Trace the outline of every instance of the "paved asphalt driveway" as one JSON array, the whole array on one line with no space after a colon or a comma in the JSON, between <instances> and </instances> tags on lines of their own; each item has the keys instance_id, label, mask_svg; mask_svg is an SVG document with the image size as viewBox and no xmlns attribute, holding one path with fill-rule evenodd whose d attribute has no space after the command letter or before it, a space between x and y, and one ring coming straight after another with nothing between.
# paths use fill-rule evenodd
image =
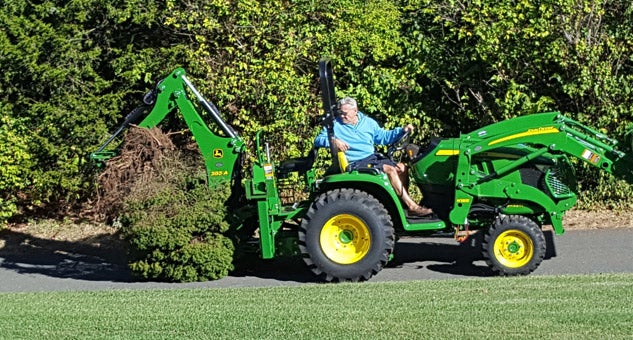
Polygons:
<instances>
[{"instance_id":1,"label":"paved asphalt driveway","mask_svg":"<svg viewBox=\"0 0 633 340\"><path fill-rule=\"evenodd\" d=\"M0 251L0 292L86 290L121 289L151 289L276 286L312 283L314 279L300 259L254 260L245 270L216 281L179 284L151 282L140 282L133 279L122 260L111 254L103 254L93 249L84 249L61 242L41 244L28 239L9 235L5 231L0 233L0 240L5 240L5 246ZM595 230L572 230L561 236L553 236L548 233L548 257L532 275L580 274L633 272L633 228ZM394 261L371 280L375 282L413 280L484 277L492 275L479 255L479 248L471 242L461 245L447 237L404 237L397 242Z\"/></svg>"}]
</instances>

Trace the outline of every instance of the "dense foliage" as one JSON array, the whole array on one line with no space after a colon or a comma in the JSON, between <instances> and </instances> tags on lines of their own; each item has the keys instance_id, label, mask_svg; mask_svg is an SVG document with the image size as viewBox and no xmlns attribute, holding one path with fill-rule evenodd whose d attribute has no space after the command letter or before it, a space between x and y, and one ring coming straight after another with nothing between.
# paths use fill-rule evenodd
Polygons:
<instances>
[{"instance_id":1,"label":"dense foliage","mask_svg":"<svg viewBox=\"0 0 633 340\"><path fill-rule=\"evenodd\" d=\"M321 105L317 94L316 62L323 57L332 58L339 94L357 96L363 110L391 127L409 121L420 127L417 141L421 142L433 135L452 136L485 124L537 111L558 110L618 138L632 119L633 89L633 3L622 0L565 0L557 1L523 0L398 0L281 1L229 0L156 1L140 0L11 0L0 4L0 113L0 223L14 216L70 208L89 201L94 191L94 170L86 159L134 106L147 88L178 65L186 68L204 94L218 105L227 120L249 141L259 128L272 132L275 158L304 154L316 132ZM581 170L589 173L580 185L587 191L599 185L602 191L630 196L631 191L617 182L599 180L595 170ZM598 203L604 196L590 197Z\"/></svg>"}]
</instances>

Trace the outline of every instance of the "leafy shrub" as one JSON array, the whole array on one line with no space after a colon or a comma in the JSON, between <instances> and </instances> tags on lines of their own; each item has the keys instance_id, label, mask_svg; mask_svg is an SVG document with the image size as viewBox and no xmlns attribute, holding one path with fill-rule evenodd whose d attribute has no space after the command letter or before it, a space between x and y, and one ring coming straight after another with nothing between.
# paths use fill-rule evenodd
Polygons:
<instances>
[{"instance_id":1,"label":"leafy shrub","mask_svg":"<svg viewBox=\"0 0 633 340\"><path fill-rule=\"evenodd\" d=\"M584 210L599 210L604 209L620 211L629 211L633 210L633 203L630 199L633 195L633 186L625 181L584 163L577 173L577 177L580 185L580 193L577 208Z\"/></svg>"},{"instance_id":2,"label":"leafy shrub","mask_svg":"<svg viewBox=\"0 0 633 340\"><path fill-rule=\"evenodd\" d=\"M316 64L323 57L332 58L338 94L357 97L363 111L390 127L410 122L418 127L414 142L422 142L434 136L451 137L494 122L539 111L558 110L617 138L633 119L633 44L633 4L625 1L563 0L556 2L537 2L525 0L473 1L440 0L372 1L171 1L117 0L37 1L15 0L0 4L0 68L0 100L11 121L10 130L0 131L0 168L15 170L14 163L30 163L6 176L0 187L0 219L10 218L21 210L24 214L74 207L93 198L93 170L86 158L121 121L149 86L179 65L185 68L205 96L215 102L227 121L249 142L257 131L263 129L275 138L271 142L279 159L306 153L319 127L320 108Z\"/></svg>"},{"instance_id":3,"label":"leafy shrub","mask_svg":"<svg viewBox=\"0 0 633 340\"><path fill-rule=\"evenodd\" d=\"M9 110L0 103L0 112L2 112L2 116L0 116L0 227L5 224L7 219L14 215L18 210L17 201L17 197L21 195L20 191L25 188L28 182L24 176L31 164L29 155L26 151L27 147L23 139L14 125Z\"/></svg>"}]
</instances>

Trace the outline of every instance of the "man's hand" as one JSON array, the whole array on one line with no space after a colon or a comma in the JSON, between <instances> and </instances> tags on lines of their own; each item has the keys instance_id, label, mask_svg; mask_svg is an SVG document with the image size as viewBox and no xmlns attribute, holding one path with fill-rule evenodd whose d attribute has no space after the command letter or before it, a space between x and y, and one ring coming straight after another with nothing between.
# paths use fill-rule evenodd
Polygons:
<instances>
[{"instance_id":1,"label":"man's hand","mask_svg":"<svg viewBox=\"0 0 633 340\"><path fill-rule=\"evenodd\" d=\"M333 145L340 151L346 152L349 148L349 145L345 142L339 139L333 138L332 141Z\"/></svg>"},{"instance_id":2,"label":"man's hand","mask_svg":"<svg viewBox=\"0 0 633 340\"><path fill-rule=\"evenodd\" d=\"M414 126L411 124L407 124L407 125L403 127L403 131L406 133L407 132L411 133L410 134L414 132Z\"/></svg>"}]
</instances>

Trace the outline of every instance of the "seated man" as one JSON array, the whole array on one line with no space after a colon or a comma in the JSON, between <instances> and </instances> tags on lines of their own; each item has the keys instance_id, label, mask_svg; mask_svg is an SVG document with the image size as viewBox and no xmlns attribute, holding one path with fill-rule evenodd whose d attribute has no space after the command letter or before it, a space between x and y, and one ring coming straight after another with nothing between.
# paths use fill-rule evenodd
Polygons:
<instances>
[{"instance_id":1,"label":"seated man","mask_svg":"<svg viewBox=\"0 0 633 340\"><path fill-rule=\"evenodd\" d=\"M395 191L409 210L410 215L426 216L432 213L431 209L419 205L411 199L405 187L408 182L408 175L407 168L401 163L395 163L392 159L376 157L374 145L388 145L394 142L406 132L413 132L414 128L411 124L391 130L385 130L373 119L359 112L356 100L347 96L338 102L338 108L341 115L334 122L334 133L335 137L332 141L337 148L345 153L351 170L370 166L382 169L389 179ZM314 141L314 147L330 147L326 129L324 128Z\"/></svg>"}]
</instances>

